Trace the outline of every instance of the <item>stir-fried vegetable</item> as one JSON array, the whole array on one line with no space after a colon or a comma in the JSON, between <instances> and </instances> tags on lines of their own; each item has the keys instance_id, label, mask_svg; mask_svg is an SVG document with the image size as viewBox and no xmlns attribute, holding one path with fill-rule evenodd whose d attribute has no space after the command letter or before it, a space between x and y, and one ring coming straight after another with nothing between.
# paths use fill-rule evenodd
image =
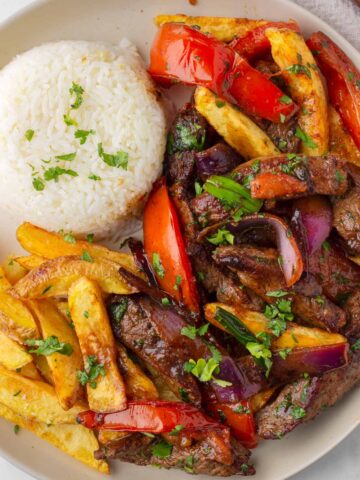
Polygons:
<instances>
[{"instance_id":1,"label":"stir-fried vegetable","mask_svg":"<svg viewBox=\"0 0 360 480\"><path fill-rule=\"evenodd\" d=\"M161 288L167 292L177 300L183 303L191 311L197 313L199 310L199 305L196 285L196 281L192 273L192 268L189 260L187 256L176 211L170 198L167 189L164 178L155 187L147 202L144 213L144 245L147 256L151 262L156 275L157 280Z\"/></svg>"},{"instance_id":2,"label":"stir-fried vegetable","mask_svg":"<svg viewBox=\"0 0 360 480\"><path fill-rule=\"evenodd\" d=\"M155 80L167 84L179 81L189 85L200 85L208 88L227 101L235 103L247 112L278 123L283 119L291 117L297 110L296 104L284 104L280 100L283 96L282 91L263 75L252 67L230 47L223 44L217 40L185 25L173 24L164 24L159 30L152 45L151 54L151 61L149 71Z\"/></svg>"},{"instance_id":3,"label":"stir-fried vegetable","mask_svg":"<svg viewBox=\"0 0 360 480\"><path fill-rule=\"evenodd\" d=\"M333 106L338 110L343 121L353 138L358 148L360 148L360 72L349 58L328 36L321 32L316 32L307 40L307 44L315 56L316 61L327 82L330 101Z\"/></svg>"}]
</instances>

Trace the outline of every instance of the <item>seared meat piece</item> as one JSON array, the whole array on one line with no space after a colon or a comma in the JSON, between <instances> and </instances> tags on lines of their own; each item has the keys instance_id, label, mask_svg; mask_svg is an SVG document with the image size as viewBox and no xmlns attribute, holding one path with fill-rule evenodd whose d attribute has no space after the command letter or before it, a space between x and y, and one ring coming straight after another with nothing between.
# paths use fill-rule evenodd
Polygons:
<instances>
[{"instance_id":1,"label":"seared meat piece","mask_svg":"<svg viewBox=\"0 0 360 480\"><path fill-rule=\"evenodd\" d=\"M333 225L344 240L350 253L355 255L360 254L360 189L354 188L344 197L339 198L334 201L333 210L334 215L333 220Z\"/></svg>"},{"instance_id":2,"label":"seared meat piece","mask_svg":"<svg viewBox=\"0 0 360 480\"><path fill-rule=\"evenodd\" d=\"M299 152L301 141L298 137L295 136L295 132L298 125L296 117L293 117L285 123L274 123L270 122L268 126L265 129L266 133L281 152L294 153Z\"/></svg>"},{"instance_id":3,"label":"seared meat piece","mask_svg":"<svg viewBox=\"0 0 360 480\"><path fill-rule=\"evenodd\" d=\"M175 204L179 217L184 235L187 242L195 239L197 235L197 223L190 208L189 203L189 195L186 188L182 183L176 182L170 187L169 191L172 198Z\"/></svg>"},{"instance_id":4,"label":"seared meat piece","mask_svg":"<svg viewBox=\"0 0 360 480\"><path fill-rule=\"evenodd\" d=\"M242 162L242 157L239 156L236 151L226 144L224 143L218 143L212 147L201 152L196 153L195 157L196 157L197 172L200 179L204 181L212 175L222 175L232 171L234 168Z\"/></svg>"},{"instance_id":5,"label":"seared meat piece","mask_svg":"<svg viewBox=\"0 0 360 480\"><path fill-rule=\"evenodd\" d=\"M177 181L185 184L193 181L195 170L195 151L184 151L182 152L176 152L170 156L167 165L168 171L168 175L171 182L175 182Z\"/></svg>"},{"instance_id":6,"label":"seared meat piece","mask_svg":"<svg viewBox=\"0 0 360 480\"><path fill-rule=\"evenodd\" d=\"M312 419L325 408L333 405L355 386L360 379L360 356L358 352L352 356L351 362L348 365L329 372L320 377L305 378L284 387L274 402L267 406L258 413L257 418L258 432L261 437L267 439L275 439L280 438L291 431L298 425L306 422Z\"/></svg>"},{"instance_id":7,"label":"seared meat piece","mask_svg":"<svg viewBox=\"0 0 360 480\"><path fill-rule=\"evenodd\" d=\"M192 438L180 433L177 437L166 435L166 440L171 446L169 455L165 457L160 457L153 453L153 449L159 441L159 437L155 439L151 439L141 434L136 434L129 436L118 442L102 447L96 454L97 459L118 459L139 465L156 465L166 469L179 468L189 473L219 476L228 476L236 474L251 475L255 473L254 467L248 464L251 453L238 442L229 438L229 430L219 432L214 431L196 435Z\"/></svg>"},{"instance_id":8,"label":"seared meat piece","mask_svg":"<svg viewBox=\"0 0 360 480\"><path fill-rule=\"evenodd\" d=\"M266 157L249 161L238 166L232 173L233 179L242 184L246 179L250 180L250 188L258 175L265 173L288 175L302 186L301 193L285 195L284 199L288 199L295 198L312 194L331 195L343 195L347 192L349 184L346 162L334 155L330 155L322 157L306 157L302 155L297 155L295 159L287 157L289 155L281 155L274 157ZM226 209L221 202L205 192L193 199L191 203L191 208L199 221L203 226L220 222L231 216L231 209Z\"/></svg>"},{"instance_id":9,"label":"seared meat piece","mask_svg":"<svg viewBox=\"0 0 360 480\"><path fill-rule=\"evenodd\" d=\"M156 368L165 378L170 387L176 395L186 392L191 402L198 406L201 406L201 394L194 377L190 373L186 373L183 368L184 363L194 356L195 347L204 349L202 344L197 339L193 341L180 333L182 328L187 325L183 318L170 308L163 308L150 299L142 296L130 297L115 296L111 300L109 307L110 318L115 336L119 341L136 354L144 361ZM122 318L118 321L112 313L115 305L125 301L126 310Z\"/></svg>"},{"instance_id":10,"label":"seared meat piece","mask_svg":"<svg viewBox=\"0 0 360 480\"><path fill-rule=\"evenodd\" d=\"M346 301L344 305L344 309L346 313L347 318L347 322L343 332L352 344L353 343L360 338L360 289L357 289Z\"/></svg>"},{"instance_id":11,"label":"seared meat piece","mask_svg":"<svg viewBox=\"0 0 360 480\"><path fill-rule=\"evenodd\" d=\"M259 248L246 245L220 246L212 255L217 264L229 268L237 274L242 284L255 291L267 304L276 302L276 298L267 296L268 292L279 290L289 291L289 298L292 298L292 311L301 322L336 332L345 325L345 312L322 295L322 289L312 276L305 276L290 289L286 287L284 277L278 262L278 251L270 248Z\"/></svg>"},{"instance_id":12,"label":"seared meat piece","mask_svg":"<svg viewBox=\"0 0 360 480\"><path fill-rule=\"evenodd\" d=\"M313 274L318 282L322 287L325 295L336 303L341 304L360 286L360 267L346 257L343 251L336 242L334 240L324 243L323 247L309 257L308 271Z\"/></svg>"}]
</instances>

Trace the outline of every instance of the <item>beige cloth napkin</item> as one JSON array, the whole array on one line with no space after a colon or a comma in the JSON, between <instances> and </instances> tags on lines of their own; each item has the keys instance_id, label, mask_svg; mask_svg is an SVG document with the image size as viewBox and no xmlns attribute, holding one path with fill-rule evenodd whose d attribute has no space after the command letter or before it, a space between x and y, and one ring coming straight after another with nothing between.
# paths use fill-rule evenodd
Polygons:
<instances>
[{"instance_id":1,"label":"beige cloth napkin","mask_svg":"<svg viewBox=\"0 0 360 480\"><path fill-rule=\"evenodd\" d=\"M360 51L360 7L355 0L292 0L325 21L342 35L356 48Z\"/></svg>"}]
</instances>

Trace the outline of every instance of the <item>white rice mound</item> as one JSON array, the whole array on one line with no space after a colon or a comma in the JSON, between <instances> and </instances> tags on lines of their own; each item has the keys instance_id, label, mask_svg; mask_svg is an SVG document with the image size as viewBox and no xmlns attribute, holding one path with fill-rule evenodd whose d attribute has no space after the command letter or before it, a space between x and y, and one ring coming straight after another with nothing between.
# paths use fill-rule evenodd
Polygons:
<instances>
[{"instance_id":1,"label":"white rice mound","mask_svg":"<svg viewBox=\"0 0 360 480\"><path fill-rule=\"evenodd\" d=\"M138 213L146 195L161 172L166 133L165 116L152 83L135 48L128 40L124 39L117 45L80 41L64 41L42 45L18 56L0 72L0 207L8 210L19 223L25 220L47 229L55 231L62 229L81 235L92 232L99 237L123 236L133 215ZM57 181L46 181L44 191L37 191L33 185L33 178L43 178L45 169L56 167L74 170L79 176L60 175ZM102 143L104 152L114 154L120 150L128 154L128 170L107 165L98 154L98 143ZM84 89L82 105L77 109L70 109L75 97L68 92L74 82ZM82 146L74 136L77 129L95 131ZM77 154L73 161L56 160L56 156L73 153ZM79 126L68 126L64 121L64 114L69 114ZM29 130L35 131L32 140L28 141L24 134ZM91 173L100 177L97 181L88 178Z\"/></svg>"}]
</instances>

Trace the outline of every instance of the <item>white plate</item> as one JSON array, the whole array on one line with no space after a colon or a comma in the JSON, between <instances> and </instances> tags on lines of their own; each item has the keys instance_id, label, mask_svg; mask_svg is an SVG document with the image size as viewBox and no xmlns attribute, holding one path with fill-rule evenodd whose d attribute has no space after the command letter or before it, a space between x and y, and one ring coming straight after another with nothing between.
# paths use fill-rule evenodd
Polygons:
<instances>
[{"instance_id":1,"label":"white plate","mask_svg":"<svg viewBox=\"0 0 360 480\"><path fill-rule=\"evenodd\" d=\"M76 39L117 41L120 37L126 36L137 44L142 54L146 57L155 30L151 18L157 13L188 13L194 15L205 15L263 17L276 20L295 18L300 24L305 35L320 29L332 37L360 68L360 55L345 39L313 15L287 0L200 0L196 7L189 5L187 0L54 0L46 2L38 2L0 26L0 65L7 63L14 55L41 43L55 40ZM356 427L360 420L358 405L360 404L360 389L354 389L344 400L308 425L299 428L283 440L263 442L253 455L257 470L256 480L282 480L298 472L319 458L335 446ZM1 419L0 424L0 453L12 463L38 479L65 480L92 480L109 477L94 472L24 430L16 436L11 425ZM112 472L114 477L136 480L166 480L171 476L172 480L190 478L180 471L168 471L134 466L114 461ZM14 234L16 226L11 218L3 214L0 217L0 256L18 250Z\"/></svg>"}]
</instances>

